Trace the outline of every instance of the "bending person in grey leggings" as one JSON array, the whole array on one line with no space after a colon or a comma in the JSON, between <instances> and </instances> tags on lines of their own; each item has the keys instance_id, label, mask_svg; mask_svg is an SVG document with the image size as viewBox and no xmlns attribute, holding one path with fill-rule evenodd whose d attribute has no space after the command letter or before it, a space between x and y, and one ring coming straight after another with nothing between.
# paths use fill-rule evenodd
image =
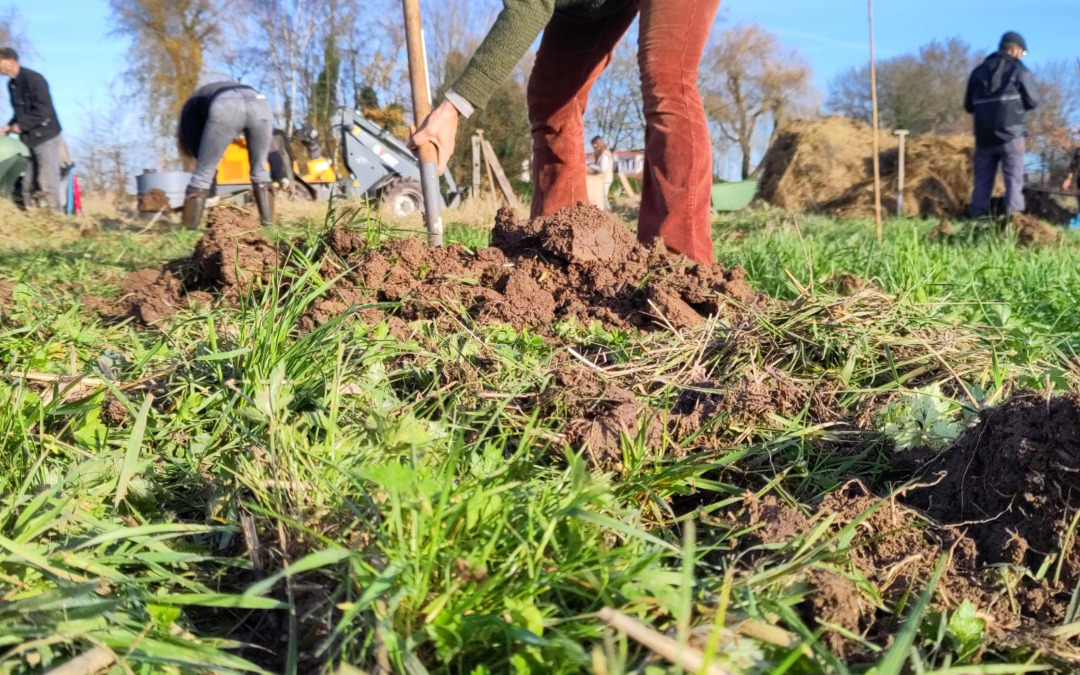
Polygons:
<instances>
[{"instance_id":1,"label":"bending person in grey leggings","mask_svg":"<svg viewBox=\"0 0 1080 675\"><path fill-rule=\"evenodd\" d=\"M186 103L182 111L178 131L178 144L182 155L196 160L196 168L186 193L183 220L185 226L191 229L199 228L207 199L211 196L219 163L230 143L242 132L246 138L250 160L250 171L253 195L263 224L273 223L273 199L271 178L267 165L273 130L273 113L265 97L247 85L230 82L218 82L201 87Z\"/></svg>"}]
</instances>

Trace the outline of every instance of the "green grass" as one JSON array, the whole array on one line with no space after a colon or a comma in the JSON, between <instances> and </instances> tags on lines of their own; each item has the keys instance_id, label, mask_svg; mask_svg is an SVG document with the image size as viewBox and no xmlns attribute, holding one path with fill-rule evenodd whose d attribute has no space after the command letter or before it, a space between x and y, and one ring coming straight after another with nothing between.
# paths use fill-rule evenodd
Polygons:
<instances>
[{"instance_id":1,"label":"green grass","mask_svg":"<svg viewBox=\"0 0 1080 675\"><path fill-rule=\"evenodd\" d=\"M1073 341L1080 331L1080 239L1072 234L1061 247L1039 248L1019 247L1014 239L970 229L952 242L926 240L933 223L915 220L886 221L884 242L878 246L873 223L865 221L837 221L820 217L796 217L770 212L762 214L725 218L717 227L716 258L726 264L744 266L756 288L773 296L791 300L799 295L786 272L811 291L829 286L829 280L843 274L853 274L911 302L925 305L926 311L953 315L971 324L1028 326L1039 332Z\"/></svg>"},{"instance_id":2,"label":"green grass","mask_svg":"<svg viewBox=\"0 0 1080 675\"><path fill-rule=\"evenodd\" d=\"M0 281L16 282L0 333L0 673L43 672L97 649L116 673L375 671L380 663L396 673L681 673L600 621L598 611L611 606L679 639L705 631L714 662L730 672L847 673L848 668L819 641L823 629L800 612L800 575L813 566L842 564L854 525L831 534L819 529L745 566L736 553L738 534L715 519L749 489L809 503L854 474L872 481L886 469L891 445L868 433L856 455L821 452L821 444L852 441L809 426L801 414L744 430L719 448L701 449L691 440L687 457L625 438L620 471L598 469L556 439L566 420L530 411L518 398L548 390L553 359L568 346L657 374L650 396L660 408L672 401L682 369L699 354L676 336L620 333L566 326L562 343L502 327L468 325L458 333L423 325L404 343L385 329L340 319L305 334L294 330L300 316L326 288L319 271L318 230L311 224L293 254L288 290L246 296L239 307L184 311L160 331L104 324L80 308L82 294L115 293L118 276L189 252L197 236L184 232L153 236L109 233L60 248L40 247L0 255ZM758 289L783 300L801 295L793 276L816 300L761 320L755 331L763 352L709 354L701 367L733 377L770 361L803 381L843 378L851 402L949 378L912 333L968 326L981 342L942 349L968 383L992 399L1018 380L1069 387L1069 363L1080 325L1080 259L1074 247L1035 251L986 237L949 245L925 241L923 222L892 223L881 249L866 224L807 219L798 230L773 214L733 218L717 226L718 259L745 266ZM879 653L880 674L914 667L927 673L965 663L944 636L921 632L926 606L913 587L908 622L898 624L896 647ZM830 275L855 273L899 298L896 303L854 306L859 321L840 327L824 309L845 306L827 287ZM798 638L784 647L735 634L736 616L777 624ZM991 651L986 660L1001 669L940 672L1025 672L1026 654ZM12 373L69 375L71 368L101 383L66 379L32 387ZM447 237L472 248L486 244L486 233L457 223ZM123 422L106 420L112 399L127 411Z\"/></svg>"}]
</instances>

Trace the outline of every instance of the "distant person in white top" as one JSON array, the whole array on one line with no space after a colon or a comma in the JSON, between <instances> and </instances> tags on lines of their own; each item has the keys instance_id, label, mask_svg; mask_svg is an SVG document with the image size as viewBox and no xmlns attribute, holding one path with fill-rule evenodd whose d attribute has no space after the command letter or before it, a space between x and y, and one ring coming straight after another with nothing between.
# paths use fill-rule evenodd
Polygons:
<instances>
[{"instance_id":1,"label":"distant person in white top","mask_svg":"<svg viewBox=\"0 0 1080 675\"><path fill-rule=\"evenodd\" d=\"M594 162L588 166L589 174L602 175L604 184L603 205L604 210L610 211L609 194L614 178L614 157L602 137L597 136L591 140L594 151Z\"/></svg>"}]
</instances>

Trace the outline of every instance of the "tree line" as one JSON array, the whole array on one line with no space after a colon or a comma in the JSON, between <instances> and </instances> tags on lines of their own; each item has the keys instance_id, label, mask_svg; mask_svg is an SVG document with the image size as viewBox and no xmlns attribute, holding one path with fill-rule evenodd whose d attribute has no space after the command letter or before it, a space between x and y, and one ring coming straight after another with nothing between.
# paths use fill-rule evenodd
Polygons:
<instances>
[{"instance_id":1,"label":"tree line","mask_svg":"<svg viewBox=\"0 0 1080 675\"><path fill-rule=\"evenodd\" d=\"M96 110L85 125L82 160L96 175L86 177L92 189L115 189L125 184L131 163L155 156L162 167L177 160L173 140L176 119L184 102L200 84L217 79L239 80L258 88L274 102L280 127L289 135L316 133L327 156L333 157L332 113L341 105L361 109L382 124L404 134L412 117L400 0L181 0L108 0L115 36L129 42L129 59L109 118L140 116L124 126L143 129L145 139L116 139L114 134L97 133ZM871 112L869 66L858 65L832 79L825 97L814 88L814 73L804 57L758 23L739 23L716 30L701 63L701 89L717 150L735 153L741 178L755 176L761 155L788 120L828 113L869 121ZM961 104L967 77L986 54L957 37L925 44L913 52L878 63L878 96L882 124L919 133L970 133L970 121ZM463 70L502 6L501 0L422 0L432 95L440 97ZM603 135L615 150L643 148L644 126L634 25L592 91L586 116L587 133ZM530 157L531 141L526 101L526 85L532 62L531 54L499 89L486 110L461 123L458 147L468 147L471 134L482 128L508 172L516 175ZM1073 125L1080 121L1080 81L1074 64L1062 61L1043 64L1036 72L1045 104L1031 120L1032 148L1050 167L1062 162L1073 142ZM29 49L16 11L0 12L0 40ZM468 153L459 153L450 168L460 180L472 173Z\"/></svg>"}]
</instances>

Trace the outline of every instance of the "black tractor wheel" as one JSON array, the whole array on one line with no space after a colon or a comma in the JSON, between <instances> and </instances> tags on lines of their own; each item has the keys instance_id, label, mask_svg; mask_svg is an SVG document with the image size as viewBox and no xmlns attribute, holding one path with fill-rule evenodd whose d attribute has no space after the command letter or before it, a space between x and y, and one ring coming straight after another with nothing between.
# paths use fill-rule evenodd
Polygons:
<instances>
[{"instance_id":1,"label":"black tractor wheel","mask_svg":"<svg viewBox=\"0 0 1080 675\"><path fill-rule=\"evenodd\" d=\"M422 187L420 181L410 178L396 178L380 193L380 208L396 217L407 218L424 212Z\"/></svg>"}]
</instances>

